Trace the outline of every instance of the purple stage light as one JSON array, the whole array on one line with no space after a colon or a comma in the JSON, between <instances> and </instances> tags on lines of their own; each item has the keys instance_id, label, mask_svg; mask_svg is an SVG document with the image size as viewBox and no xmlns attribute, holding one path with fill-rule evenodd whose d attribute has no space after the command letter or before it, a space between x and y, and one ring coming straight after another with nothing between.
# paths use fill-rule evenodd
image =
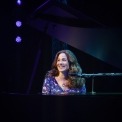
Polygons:
<instances>
[{"instance_id":1,"label":"purple stage light","mask_svg":"<svg viewBox=\"0 0 122 122\"><path fill-rule=\"evenodd\" d=\"M16 37L16 42L19 43L22 41L22 38L19 36Z\"/></svg>"},{"instance_id":2,"label":"purple stage light","mask_svg":"<svg viewBox=\"0 0 122 122\"><path fill-rule=\"evenodd\" d=\"M16 25L17 27L21 27L22 26L22 22L20 21L16 21Z\"/></svg>"},{"instance_id":3,"label":"purple stage light","mask_svg":"<svg viewBox=\"0 0 122 122\"><path fill-rule=\"evenodd\" d=\"M20 5L22 4L22 1L21 0L17 0L17 4Z\"/></svg>"}]
</instances>

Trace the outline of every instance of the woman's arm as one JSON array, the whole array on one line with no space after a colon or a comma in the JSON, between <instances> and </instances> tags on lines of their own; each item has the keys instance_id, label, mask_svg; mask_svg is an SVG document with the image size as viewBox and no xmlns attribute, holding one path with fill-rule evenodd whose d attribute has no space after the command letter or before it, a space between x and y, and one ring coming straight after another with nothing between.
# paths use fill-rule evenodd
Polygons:
<instances>
[{"instance_id":1,"label":"woman's arm","mask_svg":"<svg viewBox=\"0 0 122 122\"><path fill-rule=\"evenodd\" d=\"M50 95L51 90L50 85L50 79L49 78L45 78L44 81L42 88L42 94L45 95Z\"/></svg>"}]
</instances>

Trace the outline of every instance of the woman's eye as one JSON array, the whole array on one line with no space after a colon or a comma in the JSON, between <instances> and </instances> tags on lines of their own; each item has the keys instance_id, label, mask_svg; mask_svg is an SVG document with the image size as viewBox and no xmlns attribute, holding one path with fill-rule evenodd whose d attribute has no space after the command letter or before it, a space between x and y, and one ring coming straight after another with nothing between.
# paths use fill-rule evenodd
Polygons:
<instances>
[{"instance_id":1,"label":"woman's eye","mask_svg":"<svg viewBox=\"0 0 122 122\"><path fill-rule=\"evenodd\" d=\"M57 62L62 61L68 61L65 59L60 59L62 60L57 60Z\"/></svg>"},{"instance_id":2,"label":"woman's eye","mask_svg":"<svg viewBox=\"0 0 122 122\"><path fill-rule=\"evenodd\" d=\"M66 59L63 59L63 61L66 61Z\"/></svg>"}]
</instances>

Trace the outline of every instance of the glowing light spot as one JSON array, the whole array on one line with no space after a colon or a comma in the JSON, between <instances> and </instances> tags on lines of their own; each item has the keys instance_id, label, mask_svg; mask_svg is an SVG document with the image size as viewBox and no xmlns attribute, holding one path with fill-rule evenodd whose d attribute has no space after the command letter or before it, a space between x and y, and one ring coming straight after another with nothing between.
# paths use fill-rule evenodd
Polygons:
<instances>
[{"instance_id":1,"label":"glowing light spot","mask_svg":"<svg viewBox=\"0 0 122 122\"><path fill-rule=\"evenodd\" d=\"M16 42L19 43L22 41L22 38L19 36L16 37Z\"/></svg>"},{"instance_id":2,"label":"glowing light spot","mask_svg":"<svg viewBox=\"0 0 122 122\"><path fill-rule=\"evenodd\" d=\"M21 0L17 0L17 4L20 5L22 4L22 1Z\"/></svg>"},{"instance_id":3,"label":"glowing light spot","mask_svg":"<svg viewBox=\"0 0 122 122\"><path fill-rule=\"evenodd\" d=\"M16 21L16 25L17 27L21 27L22 26L22 22L20 21Z\"/></svg>"}]
</instances>

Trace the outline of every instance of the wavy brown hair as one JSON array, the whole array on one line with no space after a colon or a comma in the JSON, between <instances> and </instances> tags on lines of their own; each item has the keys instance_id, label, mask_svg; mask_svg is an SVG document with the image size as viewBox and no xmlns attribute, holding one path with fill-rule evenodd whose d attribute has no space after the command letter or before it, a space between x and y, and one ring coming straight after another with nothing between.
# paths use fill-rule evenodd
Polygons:
<instances>
[{"instance_id":1,"label":"wavy brown hair","mask_svg":"<svg viewBox=\"0 0 122 122\"><path fill-rule=\"evenodd\" d=\"M57 53L52 64L51 70L47 72L49 73L46 74L46 76L58 76L59 74L59 72L57 68L57 61L59 54L64 53L66 54L69 64L69 74L72 73L76 73L81 74L82 72L82 70L75 55L74 54L74 53L69 50L62 50L58 52ZM69 75L67 81L68 79L67 85L66 83L67 87L72 88L78 88L82 86L85 82L85 79L80 77L72 76Z\"/></svg>"}]
</instances>

